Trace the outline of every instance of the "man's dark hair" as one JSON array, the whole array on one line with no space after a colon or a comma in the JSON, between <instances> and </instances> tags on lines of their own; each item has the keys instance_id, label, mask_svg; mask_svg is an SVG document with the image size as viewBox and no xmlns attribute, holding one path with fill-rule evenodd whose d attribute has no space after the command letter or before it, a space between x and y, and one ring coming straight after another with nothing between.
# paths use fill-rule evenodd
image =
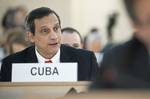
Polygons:
<instances>
[{"instance_id":1,"label":"man's dark hair","mask_svg":"<svg viewBox=\"0 0 150 99\"><path fill-rule=\"evenodd\" d=\"M64 32L69 33L71 34L75 32L75 34L76 32L79 36L82 44L83 42L83 40L81 34L79 33L80 32L75 29L71 27L65 27L67 28L63 28L61 31L63 35Z\"/></svg>"},{"instance_id":2,"label":"man's dark hair","mask_svg":"<svg viewBox=\"0 0 150 99\"><path fill-rule=\"evenodd\" d=\"M41 7L36 9L35 9L30 12L26 18L26 26L27 30L33 33L34 35L35 33L35 25L34 21L35 19L39 19L45 16L47 16L51 14L57 15L56 16L58 19L60 25L61 23L60 19L57 13L49 8L45 7Z\"/></svg>"},{"instance_id":3,"label":"man's dark hair","mask_svg":"<svg viewBox=\"0 0 150 99\"><path fill-rule=\"evenodd\" d=\"M135 4L137 0L123 0L128 13L131 19L135 22L137 22L138 21L138 17L136 16L135 9Z\"/></svg>"}]
</instances>

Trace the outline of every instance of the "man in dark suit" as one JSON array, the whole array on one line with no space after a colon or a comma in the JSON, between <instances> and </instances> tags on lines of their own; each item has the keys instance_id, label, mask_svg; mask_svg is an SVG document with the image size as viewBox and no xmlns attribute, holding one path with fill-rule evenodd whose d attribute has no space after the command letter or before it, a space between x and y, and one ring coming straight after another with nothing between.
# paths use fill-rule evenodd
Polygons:
<instances>
[{"instance_id":1,"label":"man in dark suit","mask_svg":"<svg viewBox=\"0 0 150 99\"><path fill-rule=\"evenodd\" d=\"M5 58L2 62L2 66L0 74L1 78L1 81L11 81L12 63L41 63L50 62L54 63L69 62L77 62L78 64L78 80L81 81L87 81L92 80L92 77L96 75L97 67L97 65L95 57L93 53L84 50L78 49L74 49L74 48L63 45L61 45L61 32L60 19L58 15L54 11L50 9L45 7L41 7L31 11L27 17L26 22L28 33L29 40L35 45L33 46L32 46L22 51L15 54L13 54Z\"/></svg>"},{"instance_id":2,"label":"man in dark suit","mask_svg":"<svg viewBox=\"0 0 150 99\"><path fill-rule=\"evenodd\" d=\"M99 73L95 81L92 85L91 88L95 89L108 88L150 88L150 15L150 0L124 0L124 2L126 6L133 23L135 30L134 37L129 41L124 44L120 45L116 47L104 54L104 56Z\"/></svg>"}]
</instances>

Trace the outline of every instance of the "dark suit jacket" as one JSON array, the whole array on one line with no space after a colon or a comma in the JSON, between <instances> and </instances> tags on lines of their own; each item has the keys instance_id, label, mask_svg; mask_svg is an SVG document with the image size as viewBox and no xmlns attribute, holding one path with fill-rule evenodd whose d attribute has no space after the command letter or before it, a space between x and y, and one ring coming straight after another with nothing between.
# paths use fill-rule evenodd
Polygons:
<instances>
[{"instance_id":1,"label":"dark suit jacket","mask_svg":"<svg viewBox=\"0 0 150 99\"><path fill-rule=\"evenodd\" d=\"M60 61L63 62L78 62L78 80L81 81L88 81L92 80L92 77L95 76L96 73L98 69L96 68L98 67L97 64L96 59L93 53L91 52L80 49L75 49L71 47L63 45L61 45L60 52ZM12 63L37 63L38 61L35 52L35 47L33 46L15 54L9 56L4 59L3 58L2 64L0 76L1 76L1 81L11 81L11 75L12 67Z\"/></svg>"},{"instance_id":2,"label":"dark suit jacket","mask_svg":"<svg viewBox=\"0 0 150 99\"><path fill-rule=\"evenodd\" d=\"M126 43L115 47L109 51L104 54L104 56L99 73L95 81L92 85L91 87L92 89L111 88L150 88L150 60L148 51L144 45L138 39L134 38L133 39Z\"/></svg>"}]
</instances>

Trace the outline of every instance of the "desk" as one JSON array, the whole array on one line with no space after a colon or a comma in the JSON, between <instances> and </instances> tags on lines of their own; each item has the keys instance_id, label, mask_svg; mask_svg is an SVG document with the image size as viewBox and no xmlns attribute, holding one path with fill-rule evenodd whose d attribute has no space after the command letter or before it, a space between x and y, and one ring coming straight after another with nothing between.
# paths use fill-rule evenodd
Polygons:
<instances>
[{"instance_id":1,"label":"desk","mask_svg":"<svg viewBox=\"0 0 150 99\"><path fill-rule=\"evenodd\" d=\"M92 93L88 93L76 95L73 95L60 98L62 99L150 99L150 91L146 90L103 90L101 91Z\"/></svg>"},{"instance_id":2,"label":"desk","mask_svg":"<svg viewBox=\"0 0 150 99\"><path fill-rule=\"evenodd\" d=\"M72 88L75 88L79 94L81 92L86 92L88 87L90 83L91 82L63 82L61 83L0 83L0 99L53 99L65 96L68 91Z\"/></svg>"},{"instance_id":3,"label":"desk","mask_svg":"<svg viewBox=\"0 0 150 99\"><path fill-rule=\"evenodd\" d=\"M102 90L98 92L91 93L90 91L89 94L87 89L90 82L73 82L67 83L63 82L61 83L0 83L0 99L150 99L150 91L148 90ZM73 95L68 95L66 96L66 94L72 87L76 89L79 94ZM82 92L86 92L87 93L82 93ZM65 95L66 97L64 97Z\"/></svg>"}]
</instances>

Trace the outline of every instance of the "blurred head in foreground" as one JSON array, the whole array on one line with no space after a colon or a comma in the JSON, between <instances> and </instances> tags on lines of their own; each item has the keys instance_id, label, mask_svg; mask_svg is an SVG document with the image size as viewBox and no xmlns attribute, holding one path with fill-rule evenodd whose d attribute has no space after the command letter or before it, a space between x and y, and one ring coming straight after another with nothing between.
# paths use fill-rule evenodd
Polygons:
<instances>
[{"instance_id":1,"label":"blurred head in foreground","mask_svg":"<svg viewBox=\"0 0 150 99\"><path fill-rule=\"evenodd\" d=\"M135 31L135 36L147 46L147 47L150 46L150 0L124 0L125 6L132 21Z\"/></svg>"},{"instance_id":2,"label":"blurred head in foreground","mask_svg":"<svg viewBox=\"0 0 150 99\"><path fill-rule=\"evenodd\" d=\"M113 88L136 89L134 88L146 89L150 89L150 77L149 79L150 71L150 0L124 0L125 5L127 9L129 15L133 24L134 29L135 29L133 38L125 43L115 47L108 51L109 52L104 53L104 55L100 69L99 74L94 84L93 83L93 88L97 89L98 88L109 88L109 89Z\"/></svg>"}]
</instances>

